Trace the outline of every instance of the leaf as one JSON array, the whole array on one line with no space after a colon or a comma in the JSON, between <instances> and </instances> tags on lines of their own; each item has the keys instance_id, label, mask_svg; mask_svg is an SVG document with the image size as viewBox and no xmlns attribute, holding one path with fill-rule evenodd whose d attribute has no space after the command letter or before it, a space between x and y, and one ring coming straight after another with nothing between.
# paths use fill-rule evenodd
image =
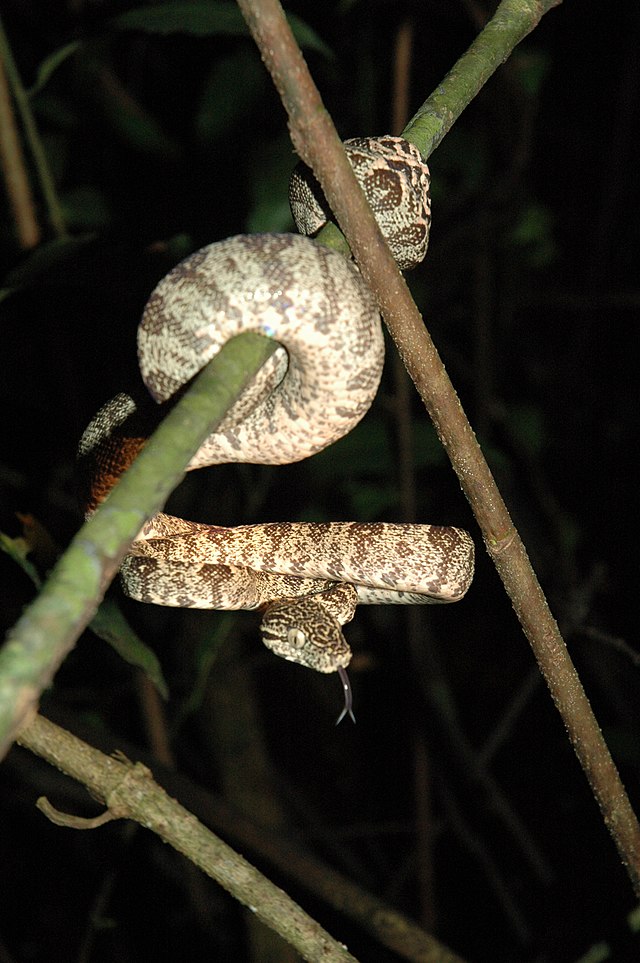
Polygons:
<instances>
[{"instance_id":1,"label":"leaf","mask_svg":"<svg viewBox=\"0 0 640 963\"><path fill-rule=\"evenodd\" d=\"M69 229L75 231L105 231L112 222L112 215L107 199L101 191L90 185L80 185L61 196L61 204L63 212L64 222Z\"/></svg>"},{"instance_id":2,"label":"leaf","mask_svg":"<svg viewBox=\"0 0 640 963\"><path fill-rule=\"evenodd\" d=\"M507 239L522 251L527 257L530 265L535 268L545 267L557 259L557 248L553 233L555 219L547 207L532 201L520 213L519 219L512 229Z\"/></svg>"},{"instance_id":3,"label":"leaf","mask_svg":"<svg viewBox=\"0 0 640 963\"><path fill-rule=\"evenodd\" d=\"M81 250L96 240L94 234L86 234L81 236L57 238L41 245L30 253L23 261L5 275L4 281L6 286L0 293L0 300L18 288L51 279L56 275L64 264L74 262Z\"/></svg>"},{"instance_id":4,"label":"leaf","mask_svg":"<svg viewBox=\"0 0 640 963\"><path fill-rule=\"evenodd\" d=\"M137 30L164 35L175 33L183 33L199 37L206 37L214 35L241 36L249 36L248 28L237 6L230 2L219 2L213 3L209 0L196 0L196 2L186 2L182 1L155 4L128 11L114 18L111 23L117 30ZM333 54L311 27L294 15L289 14L287 18L298 43L302 46L320 53L329 59Z\"/></svg>"},{"instance_id":5,"label":"leaf","mask_svg":"<svg viewBox=\"0 0 640 963\"><path fill-rule=\"evenodd\" d=\"M189 690L186 700L178 710L174 721L176 729L180 728L186 718L200 709L204 703L206 696L206 691L213 665L218 657L219 652L236 624L235 612L224 611L217 614L221 617L209 623L209 629L200 641L194 654L194 664L196 673Z\"/></svg>"},{"instance_id":6,"label":"leaf","mask_svg":"<svg viewBox=\"0 0 640 963\"><path fill-rule=\"evenodd\" d=\"M106 597L88 627L100 638L107 642L126 662L143 670L156 687L163 698L168 699L168 689L158 660L155 654L139 637L130 626L114 600Z\"/></svg>"},{"instance_id":7,"label":"leaf","mask_svg":"<svg viewBox=\"0 0 640 963\"><path fill-rule=\"evenodd\" d=\"M524 90L530 97L538 97L549 74L552 65L552 61L548 54L541 49L529 47L525 50L521 49L512 57L510 63L517 74Z\"/></svg>"},{"instance_id":8,"label":"leaf","mask_svg":"<svg viewBox=\"0 0 640 963\"><path fill-rule=\"evenodd\" d=\"M132 99L112 74L105 72L101 78L103 82L99 91L101 101L105 114L113 129L124 142L140 153L160 156L173 162L179 161L182 156L182 147L170 138L151 114Z\"/></svg>"},{"instance_id":9,"label":"leaf","mask_svg":"<svg viewBox=\"0 0 640 963\"><path fill-rule=\"evenodd\" d=\"M30 546L25 538L21 537L12 538L4 533L0 532L0 549L6 553L27 575L38 589L41 585L41 580L35 567L27 558L30 550Z\"/></svg>"},{"instance_id":10,"label":"leaf","mask_svg":"<svg viewBox=\"0 0 640 963\"><path fill-rule=\"evenodd\" d=\"M137 635L128 623L115 601L107 596L103 601L88 627L100 638L107 642L128 663L143 670L164 698L168 699L168 688L163 676L159 661L153 652ZM28 576L39 590L42 584L39 574L27 557L31 549L28 540L22 537L13 538L0 531L0 550L4 551Z\"/></svg>"},{"instance_id":11,"label":"leaf","mask_svg":"<svg viewBox=\"0 0 640 963\"><path fill-rule=\"evenodd\" d=\"M509 411L509 428L513 435L526 450L531 458L535 460L540 458L546 446L548 439L548 435L542 411L534 405L525 403L518 405L512 405Z\"/></svg>"},{"instance_id":12,"label":"leaf","mask_svg":"<svg viewBox=\"0 0 640 963\"><path fill-rule=\"evenodd\" d=\"M360 521L375 521L390 511L395 510L398 502L398 496L397 489L390 484L385 486L364 481L355 480L351 483L347 482L344 486L349 500L349 507Z\"/></svg>"},{"instance_id":13,"label":"leaf","mask_svg":"<svg viewBox=\"0 0 640 963\"><path fill-rule=\"evenodd\" d=\"M254 150L251 159L251 191L252 203L244 227L247 233L259 233L267 231L289 231L294 228L288 200L288 186L290 171L295 160L288 133L285 132L274 140Z\"/></svg>"},{"instance_id":14,"label":"leaf","mask_svg":"<svg viewBox=\"0 0 640 963\"><path fill-rule=\"evenodd\" d=\"M81 41L74 41L50 54L40 65L37 72L35 83L27 92L29 97L32 98L40 92L46 85L51 76L60 65L77 51L81 45Z\"/></svg>"},{"instance_id":15,"label":"leaf","mask_svg":"<svg viewBox=\"0 0 640 963\"><path fill-rule=\"evenodd\" d=\"M636 933L640 932L640 906L635 906L629 913L627 917L628 924L631 932Z\"/></svg>"},{"instance_id":16,"label":"leaf","mask_svg":"<svg viewBox=\"0 0 640 963\"><path fill-rule=\"evenodd\" d=\"M197 110L195 125L198 138L201 143L208 144L230 131L234 124L246 123L245 119L258 102L265 87L265 74L258 57L247 45L236 46L229 55L221 57L214 63L206 80ZM233 96L229 96L229 91L233 91Z\"/></svg>"},{"instance_id":17,"label":"leaf","mask_svg":"<svg viewBox=\"0 0 640 963\"><path fill-rule=\"evenodd\" d=\"M365 477L374 477L387 482L393 470L393 459L389 443L387 428L384 420L371 415L366 422L359 425L347 435L313 457L313 473L321 482L333 485L342 485L353 477L361 479Z\"/></svg>"}]
</instances>

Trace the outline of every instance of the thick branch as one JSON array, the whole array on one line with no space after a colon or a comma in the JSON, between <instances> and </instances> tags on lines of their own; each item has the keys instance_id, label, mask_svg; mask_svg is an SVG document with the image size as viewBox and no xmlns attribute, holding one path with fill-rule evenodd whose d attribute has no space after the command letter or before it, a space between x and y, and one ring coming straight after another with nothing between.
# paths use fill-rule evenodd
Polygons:
<instances>
[{"instance_id":1,"label":"thick branch","mask_svg":"<svg viewBox=\"0 0 640 963\"><path fill-rule=\"evenodd\" d=\"M640 827L574 667L525 550L439 356L405 282L394 263L349 164L336 131L310 75L277 0L237 0L288 113L292 141L302 159L313 169L363 274L375 294L391 334L430 415L481 528L486 545L525 632L616 845L637 893L640 897ZM551 4L504 0L486 30L491 31L497 18L517 19L522 27L512 33L512 45L532 29ZM500 49L500 57L489 56L485 70L474 69L475 83L480 85L509 50ZM445 111L441 102L443 114L457 115L469 101L470 89L462 97ZM482 46L478 46L474 58L483 56Z\"/></svg>"},{"instance_id":2,"label":"thick branch","mask_svg":"<svg viewBox=\"0 0 640 963\"><path fill-rule=\"evenodd\" d=\"M153 767L155 776L166 790L185 802L193 814L244 853L250 852L264 864L268 863L284 878L359 927L382 945L410 963L463 963L463 959L413 921L379 897L372 894L339 871L325 863L299 840L257 823L220 796L205 790L182 773L158 762L153 754L125 745L124 753L131 758L137 753L141 761ZM90 787L94 785L95 775L77 769L74 760L83 755L85 742L70 736L65 728L46 729L50 734L44 755L38 716L35 727L29 723L16 738L20 744L41 756L62 771ZM84 737L105 754L111 749L114 737L103 730L90 732L85 726ZM63 823L85 827L81 819L67 816ZM39 800L38 808L45 810Z\"/></svg>"},{"instance_id":3,"label":"thick branch","mask_svg":"<svg viewBox=\"0 0 640 963\"><path fill-rule=\"evenodd\" d=\"M169 494L182 478L191 458L277 346L275 342L253 333L247 333L230 340L194 381L193 385L165 419L131 467L122 477L98 511L83 525L55 567L41 592L9 633L0 654L0 759L6 751L17 731L36 710L40 693L50 682L58 667L94 614L128 547L146 519L161 509Z\"/></svg>"},{"instance_id":4,"label":"thick branch","mask_svg":"<svg viewBox=\"0 0 640 963\"><path fill-rule=\"evenodd\" d=\"M17 741L62 771L84 783L92 795L105 803L114 818L128 818L149 829L190 860L296 948L305 960L327 963L356 963L355 958L327 933L292 900L225 843L216 836L154 782L151 772L140 763L133 764L105 755L41 716L37 716L18 734Z\"/></svg>"}]
</instances>

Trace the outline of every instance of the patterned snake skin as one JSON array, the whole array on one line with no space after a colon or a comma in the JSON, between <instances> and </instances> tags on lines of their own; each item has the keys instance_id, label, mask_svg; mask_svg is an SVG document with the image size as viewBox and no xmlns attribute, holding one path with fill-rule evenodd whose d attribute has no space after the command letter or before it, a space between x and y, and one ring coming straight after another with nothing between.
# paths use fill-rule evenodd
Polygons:
<instances>
[{"instance_id":1,"label":"patterned snake skin","mask_svg":"<svg viewBox=\"0 0 640 963\"><path fill-rule=\"evenodd\" d=\"M249 329L275 339L281 347L197 454L188 468L231 462L283 464L309 457L348 433L367 412L378 387L383 361L383 339L377 306L356 267L339 254L296 234L265 234L232 237L199 250L173 269L158 285L147 303L138 333L139 362L145 384L156 402L166 401L215 355L227 338ZM419 525L340 523L276 523L225 528L191 522L160 513L140 531L120 571L125 591L133 598L161 605L202 608L263 610L262 640L275 653L321 672L340 672L347 699L345 711L351 713L350 694L344 668L352 656L341 629L353 616L357 604L454 602L465 594L473 575L473 544L468 534L456 528ZM363 180L377 183L382 230L390 230L395 243L414 239L413 263L424 255L429 224L428 171L420 159L418 172L406 166L416 149L402 141L392 164L381 167L375 155ZM97 505L144 442L135 426L136 405L129 395L120 394L101 409L82 436L79 455L92 464L89 512ZM388 205L409 191L414 195L407 204L413 218L401 232L397 213L391 218ZM381 138L382 156L386 157L398 138ZM352 141L359 158L374 141ZM411 259L406 251L398 256L402 265ZM300 184L290 192L300 198Z\"/></svg>"},{"instance_id":2,"label":"patterned snake skin","mask_svg":"<svg viewBox=\"0 0 640 963\"><path fill-rule=\"evenodd\" d=\"M345 141L343 146L357 178L373 210L393 256L401 270L408 270L421 263L426 254L431 218L429 187L430 179L428 168L416 146L399 137L385 136L376 138L355 138ZM290 181L289 200L296 226L300 233L309 236L316 234L332 216L320 187L311 170L301 162L294 171Z\"/></svg>"}]
</instances>

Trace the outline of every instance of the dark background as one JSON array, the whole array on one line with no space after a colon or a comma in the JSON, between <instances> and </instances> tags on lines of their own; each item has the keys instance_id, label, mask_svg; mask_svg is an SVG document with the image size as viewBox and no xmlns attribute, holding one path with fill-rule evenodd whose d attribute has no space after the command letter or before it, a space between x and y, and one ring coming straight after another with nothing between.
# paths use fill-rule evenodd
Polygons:
<instances>
[{"instance_id":1,"label":"dark background","mask_svg":"<svg viewBox=\"0 0 640 963\"><path fill-rule=\"evenodd\" d=\"M309 462L285 468L225 467L191 475L170 503L177 514L222 524L271 519L402 520L413 484L419 521L466 526L477 540L477 576L464 603L421 610L413 621L398 609L360 609L347 633L356 653L351 671L358 724L333 727L341 696L337 682L274 659L260 646L257 615L164 611L122 602L127 618L160 660L170 691L166 714L176 768L187 778L269 822L261 806L271 792L280 799L277 822L326 861L431 929L461 955L476 961L574 961L604 941L613 960L640 959L626 916L635 904L630 885L466 505L418 401L410 401L414 447L411 467L398 444L405 416L390 351L383 386L370 414L350 437ZM635 468L638 212L638 7L567 3L551 12L479 95L432 157L433 226L429 254L408 279L534 562L636 809L640 801ZM135 327L156 280L191 249L242 231L291 230L285 188L295 161L280 104L248 38L119 31L113 20L128 3L6 1L2 18L24 83L30 88L44 59L74 39L81 42L31 101L73 242L58 242L28 256L17 248L8 209L0 227L2 401L1 506L3 531L18 536L17 512L30 513L62 548L81 522L75 498L73 452L94 409L135 376ZM14 749L2 769L0 959L9 961L249 960L242 911L212 883L194 883L182 859L147 834L114 824L89 834L54 828L33 806L43 792L61 809L90 814L97 810L85 792L22 750ZM342 137L386 132L391 126L394 37L403 20L413 25L412 113L476 36L483 3L300 2L286 5L314 29L332 54L307 48L307 60ZM105 643L87 631L43 698L43 712L103 749L151 760L140 678ZM397 959L351 923L259 859L260 865L362 960ZM2 555L2 621L9 628L33 594L29 579ZM240 769L251 784L254 760L258 803L236 786ZM42 198L35 188L45 241L52 242ZM41 544L35 559L46 569L49 550ZM195 807L186 782L175 793Z\"/></svg>"}]
</instances>

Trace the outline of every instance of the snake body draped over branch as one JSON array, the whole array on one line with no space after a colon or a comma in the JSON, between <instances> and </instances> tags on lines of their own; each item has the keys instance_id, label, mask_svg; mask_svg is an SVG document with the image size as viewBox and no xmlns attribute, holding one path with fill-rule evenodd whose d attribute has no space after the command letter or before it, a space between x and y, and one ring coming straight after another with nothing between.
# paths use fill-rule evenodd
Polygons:
<instances>
[{"instance_id":1,"label":"snake body draped over branch","mask_svg":"<svg viewBox=\"0 0 640 963\"><path fill-rule=\"evenodd\" d=\"M235 335L251 329L276 340L280 347L191 462L189 469L229 462L284 464L307 458L347 434L366 413L378 389L385 347L375 300L352 262L306 237L290 234L240 235L202 248L180 263L157 286L146 305L138 333L139 362L145 385L156 402L168 401ZM132 598L161 605L221 609L262 609L262 639L273 652L320 672L340 672L350 713L350 694L344 668L352 657L341 626L353 618L357 604L411 604L453 602L464 596L473 575L473 543L465 531L447 526L379 523L271 523L227 528L197 523L160 513L144 524L120 570L125 590ZM430 220L429 173L416 148L397 137L348 140L344 146L399 266L409 268L425 257ZM88 511L94 510L144 443L136 401L121 393L100 410L83 435L79 452L89 478ZM315 234L329 214L310 172L299 165L291 180L290 201L299 230Z\"/></svg>"}]
</instances>

